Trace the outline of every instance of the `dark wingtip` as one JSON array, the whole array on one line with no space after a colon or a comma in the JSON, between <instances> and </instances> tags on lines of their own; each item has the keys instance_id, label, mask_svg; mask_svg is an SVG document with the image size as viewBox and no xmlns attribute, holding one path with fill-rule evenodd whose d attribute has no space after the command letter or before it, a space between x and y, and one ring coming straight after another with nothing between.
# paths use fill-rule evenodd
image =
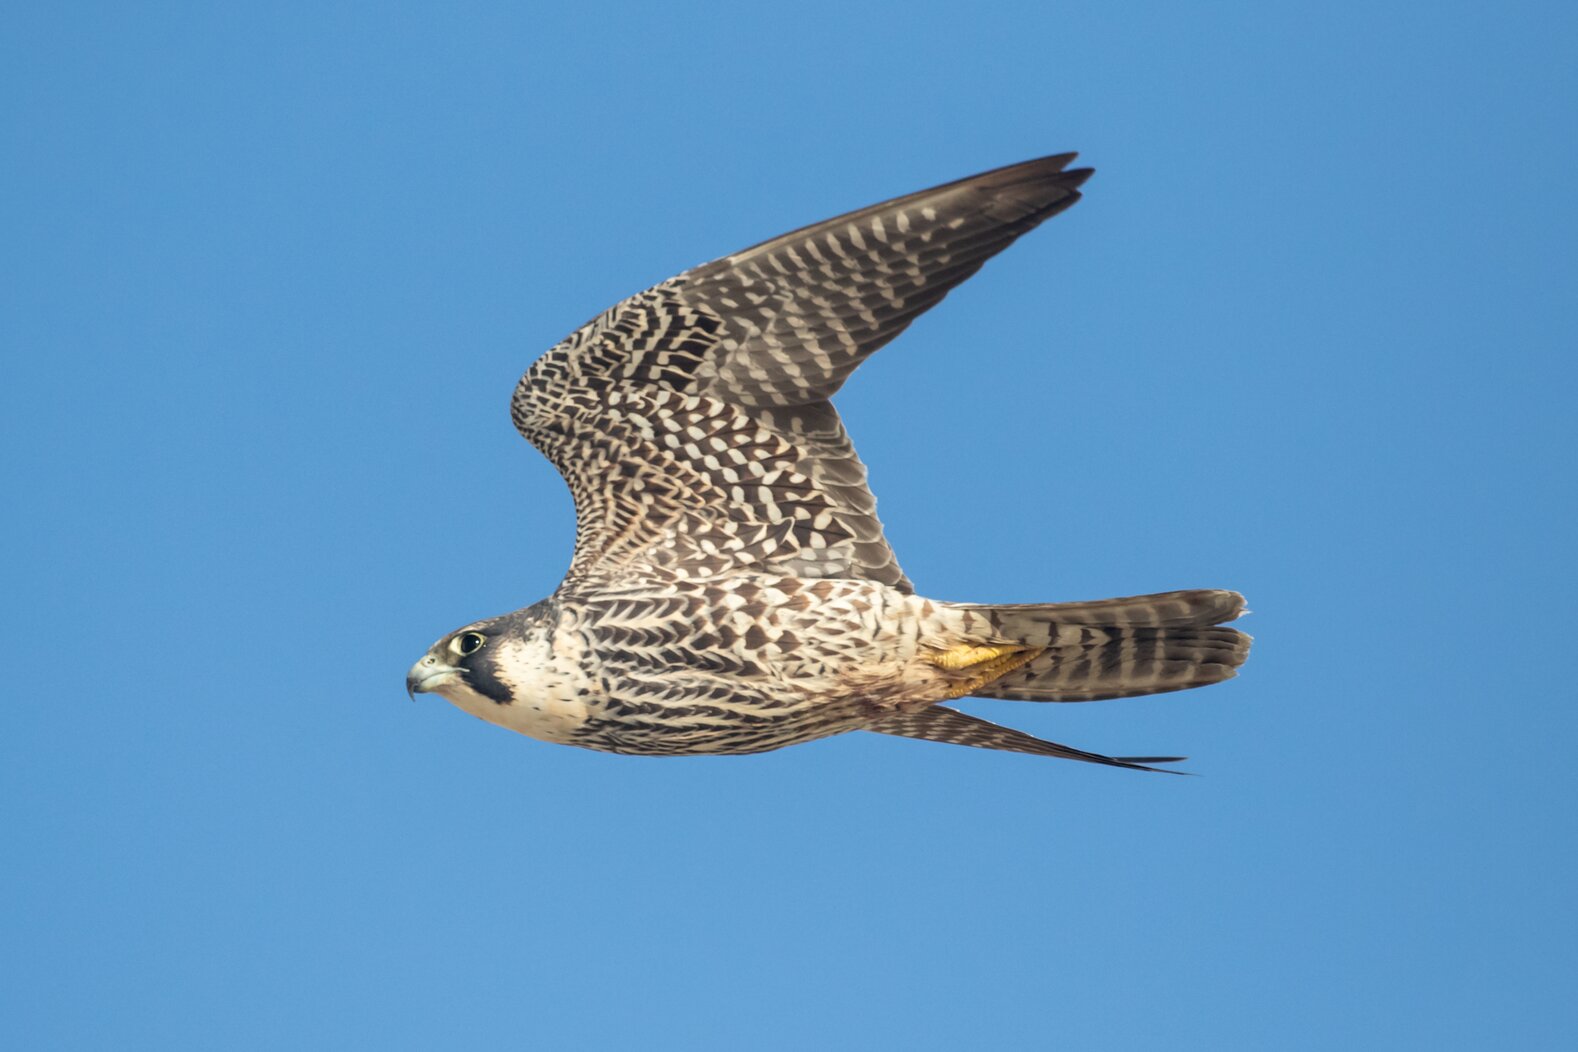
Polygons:
<instances>
[{"instance_id":1,"label":"dark wingtip","mask_svg":"<svg viewBox=\"0 0 1578 1052\"><path fill-rule=\"evenodd\" d=\"M1066 167L1078 157L1077 152L1066 152L1014 163L975 174L933 189L940 190L961 184L973 184L983 187L1006 186L1030 182L1054 181L1060 185L1076 187L1084 182L1095 170L1089 167L1070 169Z\"/></svg>"},{"instance_id":2,"label":"dark wingtip","mask_svg":"<svg viewBox=\"0 0 1578 1052\"><path fill-rule=\"evenodd\" d=\"M1078 151L1066 151L1060 153L1038 157L1004 166L994 171L1004 171L1017 168L1042 167L1058 170L1063 169L1079 157Z\"/></svg>"},{"instance_id":3,"label":"dark wingtip","mask_svg":"<svg viewBox=\"0 0 1578 1052\"><path fill-rule=\"evenodd\" d=\"M1127 768L1165 774L1194 776L1192 772L1149 766L1153 764L1184 762L1188 757L1113 757L1111 758Z\"/></svg>"}]
</instances>

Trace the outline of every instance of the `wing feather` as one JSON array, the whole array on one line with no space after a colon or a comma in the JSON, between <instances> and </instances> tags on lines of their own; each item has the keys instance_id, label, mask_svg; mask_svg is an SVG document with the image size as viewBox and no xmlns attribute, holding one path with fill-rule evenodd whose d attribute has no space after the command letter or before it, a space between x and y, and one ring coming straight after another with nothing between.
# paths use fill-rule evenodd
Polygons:
<instances>
[{"instance_id":1,"label":"wing feather","mask_svg":"<svg viewBox=\"0 0 1578 1052\"><path fill-rule=\"evenodd\" d=\"M939 705L909 713L895 713L869 725L866 729L874 732L951 744L1076 760L1111 766L1162 773L1181 774L1185 772L1154 767L1150 764L1180 762L1183 757L1112 757L1082 750L1037 738L1024 732L1009 728Z\"/></svg>"},{"instance_id":2,"label":"wing feather","mask_svg":"<svg viewBox=\"0 0 1578 1052\"><path fill-rule=\"evenodd\" d=\"M859 577L910 589L882 533L866 473L829 399L858 365L1019 236L1076 201L1089 169L1067 170L1074 154L1062 154L995 170L881 203L797 230L700 266L619 303L552 348L527 371L511 400L515 426L559 468L576 499L579 536L571 576L703 577L748 567L771 568L808 577Z\"/></svg>"}]
</instances>

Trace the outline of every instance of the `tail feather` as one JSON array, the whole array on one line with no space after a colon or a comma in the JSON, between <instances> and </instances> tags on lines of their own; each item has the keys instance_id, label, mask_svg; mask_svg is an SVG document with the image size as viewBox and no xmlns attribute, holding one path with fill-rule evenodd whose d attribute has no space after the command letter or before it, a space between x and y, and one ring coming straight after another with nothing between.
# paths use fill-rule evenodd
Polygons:
<instances>
[{"instance_id":1,"label":"tail feather","mask_svg":"<svg viewBox=\"0 0 1578 1052\"><path fill-rule=\"evenodd\" d=\"M1149 764L1179 762L1183 757L1111 757L1058 744L942 706L934 706L916 712L891 714L865 728L875 732L952 744L1076 760L1130 769L1176 774L1186 773L1154 767Z\"/></svg>"},{"instance_id":2,"label":"tail feather","mask_svg":"<svg viewBox=\"0 0 1578 1052\"><path fill-rule=\"evenodd\" d=\"M976 696L1012 700L1065 702L1112 699L1181 690L1231 679L1248 656L1251 638L1238 630L1217 626L1244 613L1244 597L1230 591L1198 590L1080 603L997 606L956 604L949 608L965 615L967 630L1041 649L1040 653L969 691Z\"/></svg>"},{"instance_id":3,"label":"tail feather","mask_svg":"<svg viewBox=\"0 0 1578 1052\"><path fill-rule=\"evenodd\" d=\"M1245 613L1245 597L1234 591L1200 589L1101 600L1063 603L990 605L984 604L949 604L951 609L977 613L986 617L1011 639L1035 645L1048 645L1056 640L1046 635L1047 626L1172 627L1196 627L1218 625L1235 619Z\"/></svg>"}]
</instances>

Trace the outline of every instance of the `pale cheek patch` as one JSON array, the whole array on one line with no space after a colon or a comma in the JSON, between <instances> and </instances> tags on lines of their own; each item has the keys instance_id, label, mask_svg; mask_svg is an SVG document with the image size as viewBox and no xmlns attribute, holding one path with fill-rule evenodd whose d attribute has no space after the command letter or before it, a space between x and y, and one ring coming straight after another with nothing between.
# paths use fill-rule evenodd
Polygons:
<instances>
[{"instance_id":1,"label":"pale cheek patch","mask_svg":"<svg viewBox=\"0 0 1578 1052\"><path fill-rule=\"evenodd\" d=\"M500 642L493 658L494 677L508 690L509 704L500 704L465 687L446 697L462 709L485 720L541 740L564 743L586 722L588 714L582 683L585 677L578 663L552 651L543 639L513 640Z\"/></svg>"}]
</instances>

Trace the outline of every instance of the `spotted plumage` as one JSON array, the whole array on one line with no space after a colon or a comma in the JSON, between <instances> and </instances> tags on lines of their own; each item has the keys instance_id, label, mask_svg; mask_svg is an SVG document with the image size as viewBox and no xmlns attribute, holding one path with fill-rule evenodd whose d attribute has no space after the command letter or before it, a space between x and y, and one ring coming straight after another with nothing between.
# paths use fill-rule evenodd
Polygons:
<instances>
[{"instance_id":1,"label":"spotted plumage","mask_svg":"<svg viewBox=\"0 0 1578 1052\"><path fill-rule=\"evenodd\" d=\"M1236 592L1194 591L1085 603L991 606L939 602L917 596L883 535L866 473L829 399L859 364L1019 236L1076 202L1089 169L1070 169L1068 153L1004 168L879 204L787 234L691 270L621 302L549 350L529 368L511 399L514 424L566 478L577 508L577 538L571 568L554 596L523 610L463 627L436 643L407 676L409 690L437 692L473 715L544 740L621 753L663 755L755 753L858 729L974 746L1138 767L1167 758L1109 758L1045 742L937 704L966 695L1042 701L1092 700L1182 689L1228 679L1247 656L1248 636L1220 625L1243 612Z\"/></svg>"}]
</instances>

